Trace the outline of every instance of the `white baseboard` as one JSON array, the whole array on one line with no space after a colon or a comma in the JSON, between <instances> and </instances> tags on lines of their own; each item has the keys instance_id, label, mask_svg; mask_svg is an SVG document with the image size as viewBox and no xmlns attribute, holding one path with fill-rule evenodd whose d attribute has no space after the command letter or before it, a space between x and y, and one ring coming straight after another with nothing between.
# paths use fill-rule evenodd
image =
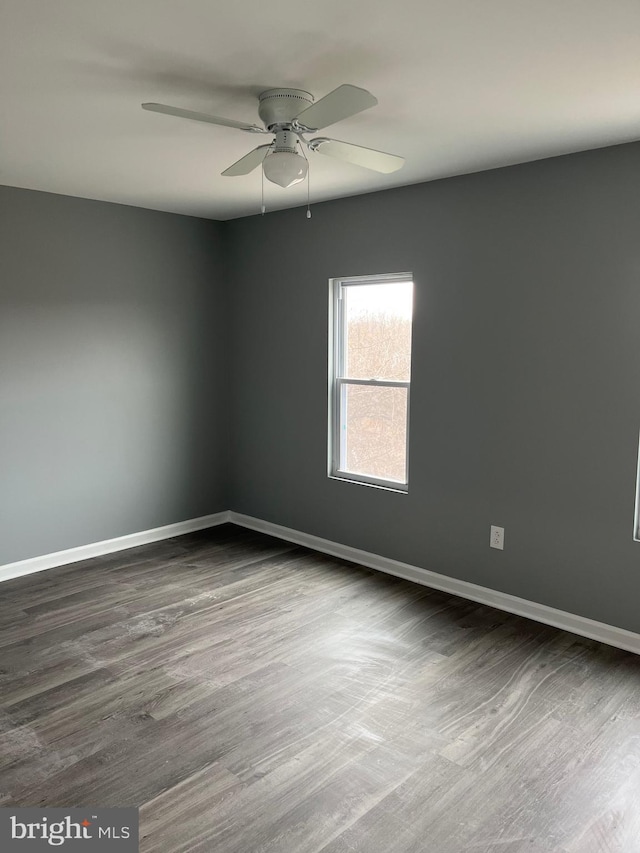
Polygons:
<instances>
[{"instance_id":1,"label":"white baseboard","mask_svg":"<svg viewBox=\"0 0 640 853\"><path fill-rule=\"evenodd\" d=\"M229 522L316 550L394 576L524 617L640 655L640 634L583 617L464 581L450 577L259 519L231 511L217 513L70 549L0 566L0 582L52 568L166 539Z\"/></svg>"},{"instance_id":2,"label":"white baseboard","mask_svg":"<svg viewBox=\"0 0 640 853\"><path fill-rule=\"evenodd\" d=\"M226 511L214 514L187 520L144 531L48 554L0 566L0 582L18 577L95 557L128 549L211 527L230 521L230 513Z\"/></svg>"},{"instance_id":3,"label":"white baseboard","mask_svg":"<svg viewBox=\"0 0 640 853\"><path fill-rule=\"evenodd\" d=\"M292 529L231 511L228 518L232 523L261 532L419 584L477 602L622 649L640 654L640 634L583 617L464 581L443 575Z\"/></svg>"}]
</instances>

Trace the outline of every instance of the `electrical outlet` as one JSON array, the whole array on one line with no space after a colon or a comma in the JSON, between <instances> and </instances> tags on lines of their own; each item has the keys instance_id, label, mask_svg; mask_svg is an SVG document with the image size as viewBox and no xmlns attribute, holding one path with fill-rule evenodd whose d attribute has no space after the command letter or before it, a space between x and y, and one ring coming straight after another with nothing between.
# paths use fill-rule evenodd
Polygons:
<instances>
[{"instance_id":1,"label":"electrical outlet","mask_svg":"<svg viewBox=\"0 0 640 853\"><path fill-rule=\"evenodd\" d=\"M505 528L491 525L490 542L490 547L497 549L504 550L504 529Z\"/></svg>"}]
</instances>

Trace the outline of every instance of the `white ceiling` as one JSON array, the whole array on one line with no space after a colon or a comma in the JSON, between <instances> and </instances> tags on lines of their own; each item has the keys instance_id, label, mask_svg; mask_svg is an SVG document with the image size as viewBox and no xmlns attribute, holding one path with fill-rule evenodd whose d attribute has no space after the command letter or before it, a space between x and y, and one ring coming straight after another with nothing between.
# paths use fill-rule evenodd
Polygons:
<instances>
[{"instance_id":1,"label":"white ceiling","mask_svg":"<svg viewBox=\"0 0 640 853\"><path fill-rule=\"evenodd\" d=\"M372 91L380 105L326 130L331 137L403 155L407 164L396 174L382 175L317 154L311 160L311 198L319 201L632 140L640 138L640 0L273 0L0 0L0 183L224 220L260 211L260 169L246 177L222 178L219 173L265 138L142 111L141 102L155 101L257 123L257 94L265 88L286 86L309 90L317 99L345 81ZM267 209L293 207L306 202L306 185L284 190L265 181Z\"/></svg>"}]
</instances>

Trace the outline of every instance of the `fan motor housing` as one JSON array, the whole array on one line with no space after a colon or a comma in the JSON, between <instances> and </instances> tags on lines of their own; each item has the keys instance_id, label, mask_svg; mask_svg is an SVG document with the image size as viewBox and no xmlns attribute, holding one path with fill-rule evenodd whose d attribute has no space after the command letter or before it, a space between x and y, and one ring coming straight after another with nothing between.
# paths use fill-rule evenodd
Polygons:
<instances>
[{"instance_id":1,"label":"fan motor housing","mask_svg":"<svg viewBox=\"0 0 640 853\"><path fill-rule=\"evenodd\" d=\"M267 129L281 125L290 125L297 115L312 104L315 98L309 93L302 90L281 88L267 90L259 95L259 116Z\"/></svg>"}]
</instances>

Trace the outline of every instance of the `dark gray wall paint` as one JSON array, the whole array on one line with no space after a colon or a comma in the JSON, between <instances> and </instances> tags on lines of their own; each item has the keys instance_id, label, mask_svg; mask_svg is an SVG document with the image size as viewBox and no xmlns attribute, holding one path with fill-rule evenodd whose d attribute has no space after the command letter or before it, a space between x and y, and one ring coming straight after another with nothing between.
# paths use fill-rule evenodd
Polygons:
<instances>
[{"instance_id":1,"label":"dark gray wall paint","mask_svg":"<svg viewBox=\"0 0 640 853\"><path fill-rule=\"evenodd\" d=\"M0 191L0 564L135 532L227 509L226 307L221 243L223 226L219 223L127 207L5 187Z\"/></svg>"},{"instance_id":2,"label":"dark gray wall paint","mask_svg":"<svg viewBox=\"0 0 640 853\"><path fill-rule=\"evenodd\" d=\"M231 509L628 629L640 631L640 545L631 540L640 407L640 145L628 145L317 205L309 222L301 209L227 223L230 269L234 275L233 446ZM408 496L327 479L327 281L329 277L412 270L416 281L410 436L410 485ZM505 526L505 552L489 549L490 524Z\"/></svg>"}]
</instances>

